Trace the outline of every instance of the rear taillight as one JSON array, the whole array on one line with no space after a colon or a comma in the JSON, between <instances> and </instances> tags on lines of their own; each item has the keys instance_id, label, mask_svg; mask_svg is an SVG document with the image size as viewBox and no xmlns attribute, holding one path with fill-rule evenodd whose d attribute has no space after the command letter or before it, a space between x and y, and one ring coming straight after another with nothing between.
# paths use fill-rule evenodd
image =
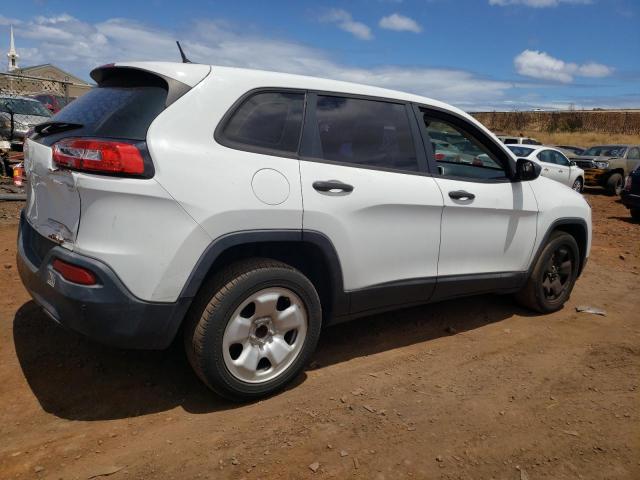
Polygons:
<instances>
[{"instance_id":1,"label":"rear taillight","mask_svg":"<svg viewBox=\"0 0 640 480\"><path fill-rule=\"evenodd\" d=\"M119 141L71 138L62 140L53 145L53 161L57 166L70 168L76 170L101 173L135 175L142 175L145 169L144 160L140 151L134 144Z\"/></svg>"},{"instance_id":2,"label":"rear taillight","mask_svg":"<svg viewBox=\"0 0 640 480\"><path fill-rule=\"evenodd\" d=\"M631 191L632 182L632 178L630 175L626 177L624 190L629 191Z\"/></svg>"},{"instance_id":3,"label":"rear taillight","mask_svg":"<svg viewBox=\"0 0 640 480\"><path fill-rule=\"evenodd\" d=\"M438 152L439 153L435 153L435 160L437 161L441 161L445 159L445 154Z\"/></svg>"},{"instance_id":4,"label":"rear taillight","mask_svg":"<svg viewBox=\"0 0 640 480\"><path fill-rule=\"evenodd\" d=\"M52 265L53 269L57 271L62 277L71 282L84 285L95 285L97 282L95 275L89 270L84 268L64 261L57 258L53 260Z\"/></svg>"}]
</instances>

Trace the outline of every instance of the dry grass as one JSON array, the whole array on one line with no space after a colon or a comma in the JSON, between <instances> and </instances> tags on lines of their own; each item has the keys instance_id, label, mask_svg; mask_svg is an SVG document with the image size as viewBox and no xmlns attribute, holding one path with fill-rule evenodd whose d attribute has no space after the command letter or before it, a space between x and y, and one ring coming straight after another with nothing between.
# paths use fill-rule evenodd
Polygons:
<instances>
[{"instance_id":1,"label":"dry grass","mask_svg":"<svg viewBox=\"0 0 640 480\"><path fill-rule=\"evenodd\" d=\"M640 144L640 135L614 134L610 134L594 132L551 132L553 133L536 131L525 130L523 131L508 131L503 133L516 136L526 136L534 138L548 145L572 145L586 147L601 144Z\"/></svg>"}]
</instances>

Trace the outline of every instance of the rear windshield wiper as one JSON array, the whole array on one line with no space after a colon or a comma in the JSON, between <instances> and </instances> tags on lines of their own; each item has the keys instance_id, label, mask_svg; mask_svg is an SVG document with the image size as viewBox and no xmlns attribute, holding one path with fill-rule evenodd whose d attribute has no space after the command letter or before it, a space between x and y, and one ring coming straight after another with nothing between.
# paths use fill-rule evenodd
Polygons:
<instances>
[{"instance_id":1,"label":"rear windshield wiper","mask_svg":"<svg viewBox=\"0 0 640 480\"><path fill-rule=\"evenodd\" d=\"M83 124L57 121L50 121L39 124L34 127L35 132L41 135L47 135L64 131L81 128L84 126Z\"/></svg>"}]
</instances>

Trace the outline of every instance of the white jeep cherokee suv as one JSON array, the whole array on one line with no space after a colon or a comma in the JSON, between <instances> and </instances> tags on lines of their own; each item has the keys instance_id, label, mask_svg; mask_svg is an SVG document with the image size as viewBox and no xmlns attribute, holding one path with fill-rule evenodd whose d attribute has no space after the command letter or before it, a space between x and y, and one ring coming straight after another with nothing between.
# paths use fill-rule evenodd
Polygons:
<instances>
[{"instance_id":1,"label":"white jeep cherokee suv","mask_svg":"<svg viewBox=\"0 0 640 480\"><path fill-rule=\"evenodd\" d=\"M376 312L480 293L515 293L521 304L543 313L562 308L587 260L591 241L591 208L578 193L539 175L540 167L529 160L517 159L498 139L472 117L446 104L414 95L360 85L293 75L195 64L127 63L101 66L91 73L98 86L35 129L25 147L28 199L20 224L18 262L22 280L36 302L57 322L100 342L127 348L166 348L181 330L191 364L208 387L229 398L246 400L273 393L295 377L310 359L323 326ZM464 156L435 153L433 137L457 146Z\"/></svg>"}]
</instances>

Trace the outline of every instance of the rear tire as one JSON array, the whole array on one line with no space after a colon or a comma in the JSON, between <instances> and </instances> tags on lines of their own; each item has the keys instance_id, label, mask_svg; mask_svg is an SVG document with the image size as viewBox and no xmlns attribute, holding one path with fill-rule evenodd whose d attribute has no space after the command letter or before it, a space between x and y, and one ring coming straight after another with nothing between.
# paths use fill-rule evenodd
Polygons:
<instances>
[{"instance_id":1,"label":"rear tire","mask_svg":"<svg viewBox=\"0 0 640 480\"><path fill-rule=\"evenodd\" d=\"M607 194L611 196L616 195L620 195L624 186L624 180L621 174L617 173L613 173L607 180L606 187L605 187Z\"/></svg>"},{"instance_id":2,"label":"rear tire","mask_svg":"<svg viewBox=\"0 0 640 480\"><path fill-rule=\"evenodd\" d=\"M231 264L213 277L203 288L189 315L184 333L185 347L189 361L196 373L206 385L221 396L234 401L248 401L272 394L282 389L301 372L315 350L321 329L322 310L318 295L312 283L299 271L284 263L268 259L253 258Z\"/></svg>"},{"instance_id":3,"label":"rear tire","mask_svg":"<svg viewBox=\"0 0 640 480\"><path fill-rule=\"evenodd\" d=\"M640 220L640 209L636 209L634 208L629 210L632 218L636 220Z\"/></svg>"},{"instance_id":4,"label":"rear tire","mask_svg":"<svg viewBox=\"0 0 640 480\"><path fill-rule=\"evenodd\" d=\"M577 277L579 265L579 250L575 239L566 232L556 231L551 234L547 243L544 247L536 262L530 277L522 290L516 294L516 299L521 305L541 313L550 313L561 309L570 296Z\"/></svg>"}]
</instances>

